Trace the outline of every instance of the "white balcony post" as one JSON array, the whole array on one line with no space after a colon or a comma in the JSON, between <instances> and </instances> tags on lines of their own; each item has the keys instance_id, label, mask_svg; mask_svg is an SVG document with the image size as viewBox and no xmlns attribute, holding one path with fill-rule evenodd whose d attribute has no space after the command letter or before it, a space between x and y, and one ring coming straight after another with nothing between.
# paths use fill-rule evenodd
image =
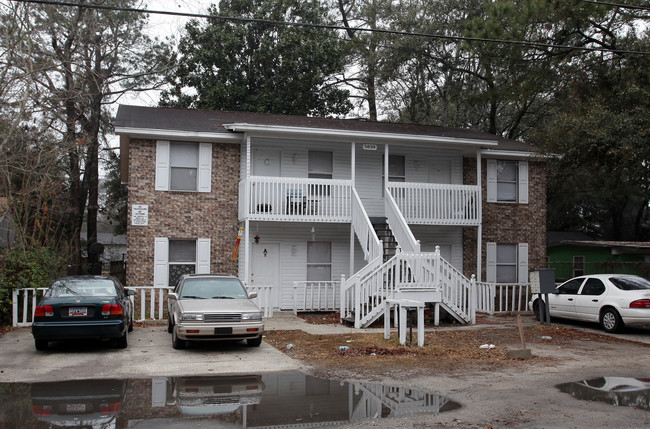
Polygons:
<instances>
[{"instance_id":1,"label":"white balcony post","mask_svg":"<svg viewBox=\"0 0 650 429\"><path fill-rule=\"evenodd\" d=\"M470 310L471 324L476 324L477 293L477 289L476 276L472 273L470 281Z\"/></svg>"}]
</instances>

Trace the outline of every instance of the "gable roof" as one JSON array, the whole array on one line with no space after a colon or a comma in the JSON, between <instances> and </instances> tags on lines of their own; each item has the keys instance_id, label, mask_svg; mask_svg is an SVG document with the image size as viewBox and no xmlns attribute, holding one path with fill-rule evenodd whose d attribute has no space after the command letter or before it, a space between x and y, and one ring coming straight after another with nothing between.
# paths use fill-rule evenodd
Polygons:
<instances>
[{"instance_id":1,"label":"gable roof","mask_svg":"<svg viewBox=\"0 0 650 429\"><path fill-rule=\"evenodd\" d=\"M305 116L243 112L216 111L120 105L115 122L116 133L142 137L159 135L178 136L211 139L227 139L233 141L241 141L242 132L274 134L306 133L330 137L336 135L342 139L354 138L355 141L374 140L390 136L396 140L419 141L425 143L445 142L451 144L479 146L493 150L527 153L538 152L532 145L517 141L505 139L483 132L458 128L431 126L400 123L379 122L354 119L315 118Z\"/></svg>"}]
</instances>

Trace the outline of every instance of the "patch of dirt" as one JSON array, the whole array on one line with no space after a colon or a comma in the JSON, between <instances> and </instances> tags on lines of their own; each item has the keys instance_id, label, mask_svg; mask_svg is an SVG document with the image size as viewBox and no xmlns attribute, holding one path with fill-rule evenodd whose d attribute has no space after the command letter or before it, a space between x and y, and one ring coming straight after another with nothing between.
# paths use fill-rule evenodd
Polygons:
<instances>
[{"instance_id":1,"label":"patch of dirt","mask_svg":"<svg viewBox=\"0 0 650 429\"><path fill-rule=\"evenodd\" d=\"M508 357L508 350L521 348L518 329L511 327L490 327L490 329L466 329L426 332L424 347L401 346L394 332L390 340L385 340L382 334L372 333L325 335L311 335L302 331L266 331L265 341L292 358L301 360L311 365L328 370L340 370L384 376L407 373L414 375L418 373L444 372L452 374L468 370L497 370L528 365L552 365L555 358L536 356L529 360L514 360ZM552 346L565 348L589 341L618 341L610 337L563 328L535 325L524 328L526 344L541 343ZM479 348L485 344L494 344L495 348L488 350ZM414 334L413 341L417 341Z\"/></svg>"}]
</instances>

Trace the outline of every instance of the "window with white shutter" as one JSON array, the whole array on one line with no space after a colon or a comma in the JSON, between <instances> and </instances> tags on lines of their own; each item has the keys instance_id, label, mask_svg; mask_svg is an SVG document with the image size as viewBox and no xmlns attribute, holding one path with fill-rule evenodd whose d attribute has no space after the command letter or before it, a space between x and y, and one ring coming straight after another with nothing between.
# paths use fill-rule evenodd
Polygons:
<instances>
[{"instance_id":1,"label":"window with white shutter","mask_svg":"<svg viewBox=\"0 0 650 429\"><path fill-rule=\"evenodd\" d=\"M160 191L211 192L212 147L210 143L204 143L169 141L157 141L156 152L156 170L155 189Z\"/></svg>"},{"instance_id":2,"label":"window with white shutter","mask_svg":"<svg viewBox=\"0 0 650 429\"><path fill-rule=\"evenodd\" d=\"M524 204L528 204L528 162L524 161L516 161L487 159L487 202L510 202Z\"/></svg>"},{"instance_id":3,"label":"window with white shutter","mask_svg":"<svg viewBox=\"0 0 650 429\"><path fill-rule=\"evenodd\" d=\"M154 287L160 287L175 286L181 275L185 274L200 273L210 273L210 239L206 238L192 239L172 239L160 238L155 238L154 259L155 263L154 270Z\"/></svg>"}]
</instances>

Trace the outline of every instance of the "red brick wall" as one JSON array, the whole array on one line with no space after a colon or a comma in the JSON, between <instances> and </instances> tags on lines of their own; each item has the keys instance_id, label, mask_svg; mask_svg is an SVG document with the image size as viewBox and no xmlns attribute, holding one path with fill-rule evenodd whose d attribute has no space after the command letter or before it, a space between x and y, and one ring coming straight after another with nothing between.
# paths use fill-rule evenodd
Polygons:
<instances>
[{"instance_id":1,"label":"red brick wall","mask_svg":"<svg viewBox=\"0 0 650 429\"><path fill-rule=\"evenodd\" d=\"M515 244L520 243L529 243L529 270L545 268L547 264L546 257L546 163L529 161L528 165L529 181L529 204L503 203L487 203L486 198L487 171L486 160L482 160L482 214L483 220L482 243L482 280L486 279L486 243L491 242ZM463 239L464 256L463 254L464 275L476 274L476 260L477 228L464 228ZM464 184L476 184L476 160L471 158L464 158Z\"/></svg>"},{"instance_id":2,"label":"red brick wall","mask_svg":"<svg viewBox=\"0 0 650 429\"><path fill-rule=\"evenodd\" d=\"M212 144L212 193L155 191L156 140L132 139L130 144L128 193L129 215L127 233L128 258L126 284L132 286L144 286L153 285L154 249L154 237L166 237L172 239L188 239L211 238L211 272L237 275L237 262L231 259L238 230L238 188L240 165L240 146L235 144ZM131 208L133 204L148 204L149 220L148 226L131 226Z\"/></svg>"}]
</instances>

